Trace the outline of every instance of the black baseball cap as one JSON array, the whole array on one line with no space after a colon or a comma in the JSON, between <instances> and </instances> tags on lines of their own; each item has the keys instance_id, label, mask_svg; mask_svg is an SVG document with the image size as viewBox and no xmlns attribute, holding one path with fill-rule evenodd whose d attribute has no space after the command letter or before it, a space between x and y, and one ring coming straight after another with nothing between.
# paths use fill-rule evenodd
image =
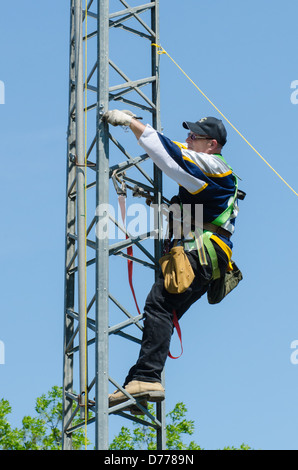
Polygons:
<instances>
[{"instance_id":1,"label":"black baseball cap","mask_svg":"<svg viewBox=\"0 0 298 470\"><path fill-rule=\"evenodd\" d=\"M183 122L183 127L190 130L192 132L199 135L205 136L205 135L217 140L218 143L223 146L227 141L227 132L224 125L222 121L214 117L205 117L194 123L192 122Z\"/></svg>"}]
</instances>

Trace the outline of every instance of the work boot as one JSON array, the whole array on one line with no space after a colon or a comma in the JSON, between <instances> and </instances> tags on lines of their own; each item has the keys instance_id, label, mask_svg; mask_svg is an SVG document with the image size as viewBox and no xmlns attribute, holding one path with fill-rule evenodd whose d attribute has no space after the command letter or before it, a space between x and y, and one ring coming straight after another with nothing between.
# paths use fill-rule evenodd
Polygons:
<instances>
[{"instance_id":1,"label":"work boot","mask_svg":"<svg viewBox=\"0 0 298 470\"><path fill-rule=\"evenodd\" d=\"M142 401L161 402L165 397L165 390L162 385L158 382L148 382L133 380L124 387L127 392L135 398L142 398ZM115 406L128 400L129 398L123 393L119 390L116 390L115 392L109 395L109 407Z\"/></svg>"}]
</instances>

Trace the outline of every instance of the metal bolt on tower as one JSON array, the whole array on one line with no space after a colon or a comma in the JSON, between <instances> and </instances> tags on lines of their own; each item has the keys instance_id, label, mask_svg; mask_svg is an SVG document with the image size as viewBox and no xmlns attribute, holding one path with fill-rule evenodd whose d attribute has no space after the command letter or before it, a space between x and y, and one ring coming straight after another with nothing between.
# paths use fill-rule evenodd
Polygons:
<instances>
[{"instance_id":1,"label":"metal bolt on tower","mask_svg":"<svg viewBox=\"0 0 298 470\"><path fill-rule=\"evenodd\" d=\"M70 15L69 109L67 143L66 220L64 339L63 402L63 450L72 449L72 433L80 427L86 428L91 424L95 425L95 448L103 451L109 447L109 416L115 415L140 422L156 429L157 449L165 449L165 402L156 404L156 417L147 411L141 420L125 411L125 406L136 403L132 397L126 404L108 409L108 393L121 385L123 378L113 375L121 370L125 373L130 365L130 348L140 342L142 314L136 314L127 277L127 262L133 260L136 267L136 283L150 274L145 289L147 294L157 273L158 260L161 255L161 230L160 209L162 201L162 174L145 155L138 155L140 149L132 135L121 128L110 129L101 117L109 108L130 109L160 131L159 56L152 43L159 44L159 0L152 1L142 4L137 0L130 0L130 5L124 0L70 0ZM122 219L117 218L118 197L133 202L131 184L152 195L156 207L153 234L148 230L138 236L131 236ZM134 255L127 248L133 246ZM146 274L139 274L142 269Z\"/></svg>"}]
</instances>

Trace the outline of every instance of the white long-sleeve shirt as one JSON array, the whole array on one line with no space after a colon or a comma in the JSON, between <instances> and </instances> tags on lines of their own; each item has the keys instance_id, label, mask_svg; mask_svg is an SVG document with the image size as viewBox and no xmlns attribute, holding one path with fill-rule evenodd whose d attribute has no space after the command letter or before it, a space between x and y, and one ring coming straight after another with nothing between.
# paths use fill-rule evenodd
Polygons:
<instances>
[{"instance_id":1,"label":"white long-sleeve shirt","mask_svg":"<svg viewBox=\"0 0 298 470\"><path fill-rule=\"evenodd\" d=\"M201 153L182 148L168 138L154 130L150 125L147 125L139 140L139 144L146 152L153 161L167 176L176 181L179 186L179 195L182 204L203 204L203 216L204 222L212 222L230 205L234 198L235 192L235 177L231 169L221 155ZM221 227L233 234L235 226L235 219L238 213L238 208L235 200L232 213L228 220Z\"/></svg>"}]
</instances>

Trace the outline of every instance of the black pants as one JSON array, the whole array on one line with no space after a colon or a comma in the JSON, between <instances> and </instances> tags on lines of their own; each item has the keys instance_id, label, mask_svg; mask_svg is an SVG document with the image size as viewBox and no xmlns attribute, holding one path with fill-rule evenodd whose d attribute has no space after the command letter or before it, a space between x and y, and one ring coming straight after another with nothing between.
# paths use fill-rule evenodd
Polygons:
<instances>
[{"instance_id":1,"label":"black pants","mask_svg":"<svg viewBox=\"0 0 298 470\"><path fill-rule=\"evenodd\" d=\"M204 266L200 265L197 251L192 251L187 253L188 258L195 274L195 279L189 288L183 294L171 294L166 291L164 287L164 281L162 273L153 286L147 298L144 309L144 326L140 352L136 364L130 369L123 386L132 380L138 380L150 382L161 382L161 374L167 358L170 346L170 342L173 331L173 310L175 310L179 320L191 305L207 292L212 276L212 271L211 262L207 254L208 265ZM219 267L223 275L226 270L228 260L224 252L214 243L218 256Z\"/></svg>"}]
</instances>

